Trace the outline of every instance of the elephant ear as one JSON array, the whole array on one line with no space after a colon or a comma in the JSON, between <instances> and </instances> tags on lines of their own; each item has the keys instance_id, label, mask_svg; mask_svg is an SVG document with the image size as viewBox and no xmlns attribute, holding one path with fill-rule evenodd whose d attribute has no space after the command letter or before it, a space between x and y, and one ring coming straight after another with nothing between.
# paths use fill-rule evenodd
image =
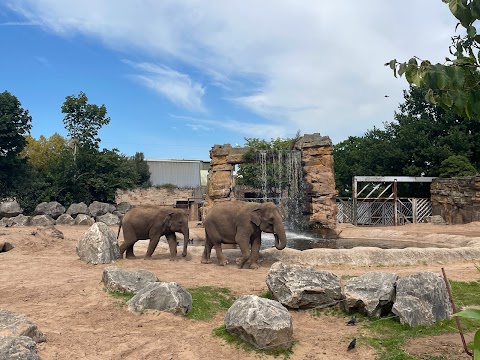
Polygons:
<instances>
[{"instance_id":1,"label":"elephant ear","mask_svg":"<svg viewBox=\"0 0 480 360\"><path fill-rule=\"evenodd\" d=\"M255 224L256 226L260 226L261 220L261 218L259 208L255 208L251 213L251 222Z\"/></svg>"}]
</instances>

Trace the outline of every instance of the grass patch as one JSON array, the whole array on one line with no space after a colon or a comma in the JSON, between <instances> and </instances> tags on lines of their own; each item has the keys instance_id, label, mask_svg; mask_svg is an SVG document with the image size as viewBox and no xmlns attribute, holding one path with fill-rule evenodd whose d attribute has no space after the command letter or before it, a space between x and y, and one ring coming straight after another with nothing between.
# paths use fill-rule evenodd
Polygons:
<instances>
[{"instance_id":1,"label":"grass patch","mask_svg":"<svg viewBox=\"0 0 480 360\"><path fill-rule=\"evenodd\" d=\"M368 330L368 335L364 336L359 340L375 348L379 353L379 357L383 360L417 360L418 358L410 355L402 350L408 339L423 336L434 336L446 333L456 333L458 332L454 318L447 320L442 320L437 322L431 326L423 326L411 327L405 324L400 324L399 321L393 317L376 320L370 320L366 319L364 328ZM480 306L480 282L461 282L451 281L450 283L454 300L457 307L468 306ZM461 318L462 327L464 332L469 332L477 330L480 326L480 322L473 319ZM444 359L432 355L426 359Z\"/></svg>"},{"instance_id":2,"label":"grass patch","mask_svg":"<svg viewBox=\"0 0 480 360\"><path fill-rule=\"evenodd\" d=\"M234 346L237 348L247 352L255 352L261 355L266 355L276 357L280 357L286 360L293 354L293 347L296 342L295 340L292 341L292 345L289 349L281 350L275 350L259 349L237 337L232 335L227 332L225 325L223 325L212 330L213 335L221 338L225 340L229 344Z\"/></svg>"},{"instance_id":3,"label":"grass patch","mask_svg":"<svg viewBox=\"0 0 480 360\"><path fill-rule=\"evenodd\" d=\"M259 297L268 299L272 300L273 298L273 297L270 291L268 290L265 291L258 295Z\"/></svg>"},{"instance_id":4,"label":"grass patch","mask_svg":"<svg viewBox=\"0 0 480 360\"><path fill-rule=\"evenodd\" d=\"M191 288L186 290L192 295L192 310L187 314L187 318L194 320L207 320L211 319L219 312L228 309L236 299L228 288L219 288L207 286L203 286L201 287Z\"/></svg>"},{"instance_id":5,"label":"grass patch","mask_svg":"<svg viewBox=\"0 0 480 360\"><path fill-rule=\"evenodd\" d=\"M121 308L126 306L127 301L131 299L134 295L133 293L125 293L114 291L116 292L108 292L109 295L117 299L119 299L118 300L114 302L114 306L119 307Z\"/></svg>"}]
</instances>

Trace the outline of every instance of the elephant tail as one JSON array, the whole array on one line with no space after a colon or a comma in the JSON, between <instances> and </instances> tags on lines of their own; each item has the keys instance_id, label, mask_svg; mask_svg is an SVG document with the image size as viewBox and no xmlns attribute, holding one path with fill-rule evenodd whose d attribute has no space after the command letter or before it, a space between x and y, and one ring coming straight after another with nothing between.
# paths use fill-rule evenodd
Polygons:
<instances>
[{"instance_id":1,"label":"elephant tail","mask_svg":"<svg viewBox=\"0 0 480 360\"><path fill-rule=\"evenodd\" d=\"M117 240L118 240L121 228L122 228L122 222L123 218L120 218L119 226L117 236Z\"/></svg>"}]
</instances>

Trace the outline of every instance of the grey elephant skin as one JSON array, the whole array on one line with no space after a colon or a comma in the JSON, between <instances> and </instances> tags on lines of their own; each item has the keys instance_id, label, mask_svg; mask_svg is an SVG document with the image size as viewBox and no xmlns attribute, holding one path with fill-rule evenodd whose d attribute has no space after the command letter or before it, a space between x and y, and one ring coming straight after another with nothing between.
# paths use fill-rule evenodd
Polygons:
<instances>
[{"instance_id":1,"label":"grey elephant skin","mask_svg":"<svg viewBox=\"0 0 480 360\"><path fill-rule=\"evenodd\" d=\"M123 226L123 234L124 240L120 247L121 255L126 251L126 258L135 258L133 250L134 244L139 240L143 240L150 239L149 245L144 259L150 259L158 244L160 237L165 235L170 249L170 260L175 260L177 253L177 242L175 232L183 233L184 241L182 256L186 257L189 237L188 219L185 213L181 210L172 208L157 206L139 206L128 211L119 225L117 239Z\"/></svg>"},{"instance_id":2,"label":"grey elephant skin","mask_svg":"<svg viewBox=\"0 0 480 360\"><path fill-rule=\"evenodd\" d=\"M238 244L242 253L242 257L237 259L237 264L239 268L243 268L247 260L250 264L249 268L256 269L259 267L258 263L259 253L261 245L261 232L273 233L275 237L275 247L279 250L284 249L287 241L284 227L282 217L275 204L267 202L265 203L256 203L237 201L230 201L216 204L209 212L205 219L204 223L206 238L204 252L202 258L202 263L211 263L210 257L212 248L215 247L215 249L219 265L226 265L228 261L222 251L221 244Z\"/></svg>"}]
</instances>

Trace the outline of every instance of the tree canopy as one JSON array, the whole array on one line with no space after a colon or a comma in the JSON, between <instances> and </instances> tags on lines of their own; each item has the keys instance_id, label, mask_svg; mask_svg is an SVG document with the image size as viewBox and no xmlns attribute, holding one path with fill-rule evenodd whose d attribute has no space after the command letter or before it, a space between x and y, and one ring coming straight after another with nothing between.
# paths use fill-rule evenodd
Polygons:
<instances>
[{"instance_id":1,"label":"tree canopy","mask_svg":"<svg viewBox=\"0 0 480 360\"><path fill-rule=\"evenodd\" d=\"M351 178L356 175L364 175L391 176L395 175L412 176L440 176L442 162L452 156L464 156L475 169L480 168L480 122L475 120L461 117L452 110L447 110L426 101L425 94L428 90L424 87L411 86L409 90L404 92L404 103L400 104L399 109L394 115L394 121L384 123L384 129L375 128L367 131L362 137L350 137L346 140L334 146L334 158L335 174L337 190L341 196L351 196ZM465 172L454 172L461 167L451 167L450 175L462 176ZM424 196L428 196L428 189L424 189Z\"/></svg>"},{"instance_id":2,"label":"tree canopy","mask_svg":"<svg viewBox=\"0 0 480 360\"><path fill-rule=\"evenodd\" d=\"M452 42L449 49L450 55L445 58L445 62L433 64L428 59L421 59L416 56L405 62L400 62L395 59L385 64L393 70L395 76L404 76L411 85L427 88L425 98L432 104L437 104L446 109L451 109L456 113L466 118L480 119L480 77L478 72L480 65L480 37L475 26L475 22L480 19L480 0L442 0L448 7L453 16L459 21L456 28L463 29L462 33L452 37Z\"/></svg>"},{"instance_id":3,"label":"tree canopy","mask_svg":"<svg viewBox=\"0 0 480 360\"><path fill-rule=\"evenodd\" d=\"M66 114L63 121L69 136L74 142L77 142L81 145L88 145L97 148L100 141L98 137L98 132L103 125L107 125L110 121L110 117L106 117L107 110L104 104L100 106L88 103L88 98L84 92L80 92L78 96L71 95L66 97L66 99L61 109L62 113Z\"/></svg>"},{"instance_id":4,"label":"tree canopy","mask_svg":"<svg viewBox=\"0 0 480 360\"><path fill-rule=\"evenodd\" d=\"M19 101L7 91L0 95L0 198L15 197L27 212L31 212L39 202L56 200L67 206L74 202L82 202L89 203L94 200L110 202L115 201L115 191L119 188L123 189L148 185L150 174L143 154L138 152L132 157L125 156L116 149L107 149L99 150L99 141L98 132L102 126L109 123L110 119L105 117L107 111L104 105L100 106L88 104L87 96L81 91L78 97L67 96L61 111L66 114L64 121L68 133L75 141L69 141L56 133L48 138L42 135L37 139L29 135L31 118L26 110L22 109Z\"/></svg>"},{"instance_id":5,"label":"tree canopy","mask_svg":"<svg viewBox=\"0 0 480 360\"><path fill-rule=\"evenodd\" d=\"M13 95L7 91L0 94L0 199L7 197L12 195L19 185L19 181L24 175L26 162L18 156L25 146L26 142L25 136L28 134L31 128L31 117L28 111L22 108L19 100Z\"/></svg>"}]
</instances>

